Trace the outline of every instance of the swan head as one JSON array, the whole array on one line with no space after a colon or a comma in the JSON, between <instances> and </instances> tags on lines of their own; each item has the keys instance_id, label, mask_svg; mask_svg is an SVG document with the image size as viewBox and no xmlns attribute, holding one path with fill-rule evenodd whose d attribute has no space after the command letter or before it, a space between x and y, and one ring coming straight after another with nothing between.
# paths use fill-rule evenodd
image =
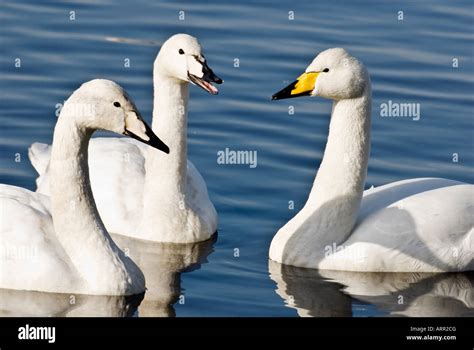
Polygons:
<instances>
[{"instance_id":1,"label":"swan head","mask_svg":"<svg viewBox=\"0 0 474 350\"><path fill-rule=\"evenodd\" d=\"M158 138L141 116L132 100L121 86L112 81L103 79L94 79L83 84L71 95L62 108L60 118L74 118L75 123L79 124L83 127L90 130L106 130L129 136L169 154L169 149L167 145Z\"/></svg>"},{"instance_id":2,"label":"swan head","mask_svg":"<svg viewBox=\"0 0 474 350\"><path fill-rule=\"evenodd\" d=\"M275 100L303 96L318 96L335 100L351 99L359 97L363 94L370 81L367 70L363 64L350 54L344 48L332 48L324 51L317 55L317 56L306 69L305 73L299 76L296 81L286 87L273 95L271 99Z\"/></svg>"},{"instance_id":3,"label":"swan head","mask_svg":"<svg viewBox=\"0 0 474 350\"><path fill-rule=\"evenodd\" d=\"M219 91L212 83L220 84L223 82L212 70L208 65L201 46L196 38L187 34L176 34L169 38L162 46L154 64L154 69L159 71L165 74L169 77L174 78L182 82L191 83L200 87L211 94L216 95Z\"/></svg>"}]
</instances>

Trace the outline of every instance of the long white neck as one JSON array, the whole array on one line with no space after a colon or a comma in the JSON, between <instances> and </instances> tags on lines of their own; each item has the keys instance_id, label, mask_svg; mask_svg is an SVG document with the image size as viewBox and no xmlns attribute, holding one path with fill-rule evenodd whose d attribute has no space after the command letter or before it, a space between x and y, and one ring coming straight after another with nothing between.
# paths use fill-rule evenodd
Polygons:
<instances>
[{"instance_id":1,"label":"long white neck","mask_svg":"<svg viewBox=\"0 0 474 350\"><path fill-rule=\"evenodd\" d=\"M170 77L160 71L159 66L155 64L154 75L154 98L153 121L152 126L153 130L170 148L169 154L150 149L146 156L146 176L144 188L144 209L142 219L142 229L151 230L159 224L157 213L165 214L166 208L172 208L184 202L186 187L187 163L187 116L189 92L189 84Z\"/></svg>"},{"instance_id":2,"label":"long white neck","mask_svg":"<svg viewBox=\"0 0 474 350\"><path fill-rule=\"evenodd\" d=\"M270 249L270 259L290 265L305 267L320 268L319 264L330 252L339 250L349 236L356 221L362 197L367 169L370 150L371 94L370 82L369 81L362 96L357 98L335 101L333 105L327 144L321 164L308 199L302 210L282 228L277 233L272 241Z\"/></svg>"},{"instance_id":3,"label":"long white neck","mask_svg":"<svg viewBox=\"0 0 474 350\"><path fill-rule=\"evenodd\" d=\"M321 245L334 243L341 244L350 233L356 221L364 188L370 150L371 100L371 93L370 84L368 84L362 96L354 99L340 100L333 103L328 139L324 155L304 211L316 214L321 227L315 234L320 234L319 241Z\"/></svg>"},{"instance_id":4,"label":"long white neck","mask_svg":"<svg viewBox=\"0 0 474 350\"><path fill-rule=\"evenodd\" d=\"M50 166L50 173L52 213L55 231L58 239L82 280L87 283L86 290L87 294L102 294L117 295L141 293L144 287L144 281L143 276L136 265L118 248L110 237L100 218L94 201L90 183L88 165L88 144L93 130L81 127L77 122L74 117L62 114L59 119L55 128Z\"/></svg>"}]
</instances>

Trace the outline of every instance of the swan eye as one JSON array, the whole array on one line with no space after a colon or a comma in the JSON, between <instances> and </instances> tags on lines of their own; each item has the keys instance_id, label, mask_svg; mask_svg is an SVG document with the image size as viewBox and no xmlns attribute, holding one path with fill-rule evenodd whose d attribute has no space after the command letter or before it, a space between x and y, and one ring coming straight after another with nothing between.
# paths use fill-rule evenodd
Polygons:
<instances>
[{"instance_id":1,"label":"swan eye","mask_svg":"<svg viewBox=\"0 0 474 350\"><path fill-rule=\"evenodd\" d=\"M330 69L326 68L321 71L323 72L329 72L329 70Z\"/></svg>"},{"instance_id":2,"label":"swan eye","mask_svg":"<svg viewBox=\"0 0 474 350\"><path fill-rule=\"evenodd\" d=\"M117 102L115 102L112 104L116 107L121 107L121 104L120 103L116 101Z\"/></svg>"},{"instance_id":3,"label":"swan eye","mask_svg":"<svg viewBox=\"0 0 474 350\"><path fill-rule=\"evenodd\" d=\"M181 55L185 54L184 53L183 49L179 49L179 54Z\"/></svg>"}]
</instances>

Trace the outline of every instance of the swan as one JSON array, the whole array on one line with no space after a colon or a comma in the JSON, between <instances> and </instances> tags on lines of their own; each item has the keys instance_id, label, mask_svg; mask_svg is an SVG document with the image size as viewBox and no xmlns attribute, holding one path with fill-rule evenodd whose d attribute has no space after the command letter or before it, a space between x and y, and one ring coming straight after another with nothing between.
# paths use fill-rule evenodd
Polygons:
<instances>
[{"instance_id":1,"label":"swan","mask_svg":"<svg viewBox=\"0 0 474 350\"><path fill-rule=\"evenodd\" d=\"M223 83L209 67L203 54L201 46L196 38L186 34L176 34L168 39L162 46L154 62L153 77L154 87L153 130L174 151L169 155L163 155L158 152L149 152L146 146L134 141L121 138L95 138L91 140L89 163L93 193L101 216L107 229L111 232L150 241L180 243L191 243L209 239L217 231L217 213L208 195L206 184L197 169L187 158L187 117L189 90L189 83L197 85L212 94L217 94L218 90L211 83ZM50 155L50 146L36 142L30 147L29 154L30 160L39 174L37 181L37 192L49 195L49 172L47 166Z\"/></svg>"},{"instance_id":2,"label":"swan","mask_svg":"<svg viewBox=\"0 0 474 350\"><path fill-rule=\"evenodd\" d=\"M474 186L453 180L434 178L419 178L399 181L363 191L370 149L371 97L371 85L368 72L364 65L342 48L333 48L321 52L295 82L273 95L274 100L304 96L320 96L333 100L332 112L328 139L323 158L307 201L302 210L277 232L272 241L269 252L270 259L283 264L316 269L379 272L440 272L474 270Z\"/></svg>"},{"instance_id":3,"label":"swan","mask_svg":"<svg viewBox=\"0 0 474 350\"><path fill-rule=\"evenodd\" d=\"M88 170L88 143L93 132L99 128L130 136L167 153L169 149L152 131L139 115L133 102L119 85L109 80L96 79L85 83L72 94L63 106L54 131L49 169L52 187L50 197L14 186L0 184L0 207L1 211L0 232L0 288L43 292L117 296L138 294L145 292L145 279L137 265L117 247L104 226L98 214L90 186Z\"/></svg>"}]
</instances>

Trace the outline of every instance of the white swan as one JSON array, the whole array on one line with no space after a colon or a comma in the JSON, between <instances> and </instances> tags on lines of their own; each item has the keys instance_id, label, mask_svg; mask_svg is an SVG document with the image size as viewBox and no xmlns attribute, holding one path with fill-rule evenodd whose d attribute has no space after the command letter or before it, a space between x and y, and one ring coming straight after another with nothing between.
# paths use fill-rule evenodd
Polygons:
<instances>
[{"instance_id":1,"label":"white swan","mask_svg":"<svg viewBox=\"0 0 474 350\"><path fill-rule=\"evenodd\" d=\"M272 260L285 264L310 268L355 271L418 272L462 271L474 269L474 186L452 180L428 178L411 179L388 184L381 187L363 191L370 148L371 102L371 87L369 75L365 67L344 49L336 48L321 52L296 81L274 95L272 99L278 99L308 95L326 97L334 100L326 149L309 197L303 209L283 227L276 234L272 241L269 254Z\"/></svg>"},{"instance_id":2,"label":"white swan","mask_svg":"<svg viewBox=\"0 0 474 350\"><path fill-rule=\"evenodd\" d=\"M120 86L111 81L97 79L85 83L71 95L63 107L54 132L51 160L49 168L52 187L50 197L14 186L0 184L0 288L58 293L71 293L95 295L130 295L145 292L144 276L136 264L117 247L106 230L98 214L91 191L88 172L88 143L93 132L97 129L103 129L130 136L169 153L167 146L161 142L141 118L132 102Z\"/></svg>"},{"instance_id":3,"label":"white swan","mask_svg":"<svg viewBox=\"0 0 474 350\"><path fill-rule=\"evenodd\" d=\"M196 84L212 94L217 94L218 90L211 84L223 82L209 68L203 55L201 47L196 38L185 34L177 34L168 39L163 45L154 63L154 92L153 129L172 149L171 154L166 156L153 151L149 152L148 147L132 140L105 138L91 139L89 165L91 172L91 181L93 193L101 216L107 229L111 232L142 239L161 242L190 243L209 239L217 231L217 213L209 198L206 185L201 175L187 157L187 116L189 89L189 82ZM31 162L40 175L37 181L38 193L49 194L49 176L47 166L49 160L50 146L36 143L31 146L29 154Z\"/></svg>"}]
</instances>

